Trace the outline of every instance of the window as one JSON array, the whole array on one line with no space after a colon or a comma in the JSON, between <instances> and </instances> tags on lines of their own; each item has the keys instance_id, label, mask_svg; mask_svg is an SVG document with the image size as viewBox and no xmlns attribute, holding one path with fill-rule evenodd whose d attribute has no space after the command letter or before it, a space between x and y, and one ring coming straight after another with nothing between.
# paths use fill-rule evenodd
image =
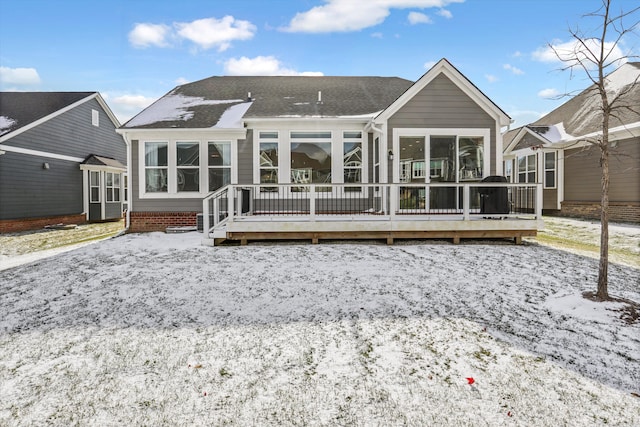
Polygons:
<instances>
[{"instance_id":1,"label":"window","mask_svg":"<svg viewBox=\"0 0 640 427\"><path fill-rule=\"evenodd\" d=\"M400 182L406 183L413 182L425 183L425 137L400 137L400 152L399 156L400 174Z\"/></svg>"},{"instance_id":2,"label":"window","mask_svg":"<svg viewBox=\"0 0 640 427\"><path fill-rule=\"evenodd\" d=\"M259 135L260 140L259 145L260 154L259 163L260 161L259 168L260 184L274 183L278 183L278 151L279 147L278 142L278 132L260 132ZM263 187L260 191L272 191L278 189L275 187Z\"/></svg>"},{"instance_id":3,"label":"window","mask_svg":"<svg viewBox=\"0 0 640 427\"><path fill-rule=\"evenodd\" d=\"M100 203L100 172L96 171L90 171L90 203Z\"/></svg>"},{"instance_id":4,"label":"window","mask_svg":"<svg viewBox=\"0 0 640 427\"><path fill-rule=\"evenodd\" d=\"M208 142L208 171L209 191L215 191L231 183L231 142Z\"/></svg>"},{"instance_id":5,"label":"window","mask_svg":"<svg viewBox=\"0 0 640 427\"><path fill-rule=\"evenodd\" d=\"M164 142L145 142L145 174L146 192L167 192L168 162L168 143Z\"/></svg>"},{"instance_id":6,"label":"window","mask_svg":"<svg viewBox=\"0 0 640 427\"><path fill-rule=\"evenodd\" d=\"M303 184L314 183L332 183L332 155L331 132L326 132L291 132L291 182Z\"/></svg>"},{"instance_id":7,"label":"window","mask_svg":"<svg viewBox=\"0 0 640 427\"><path fill-rule=\"evenodd\" d=\"M97 110L93 109L92 110L92 125L98 127L99 127L99 113Z\"/></svg>"},{"instance_id":8,"label":"window","mask_svg":"<svg viewBox=\"0 0 640 427\"><path fill-rule=\"evenodd\" d=\"M517 163L518 161L518 183L536 183L536 154L531 155L523 156L518 156Z\"/></svg>"},{"instance_id":9,"label":"window","mask_svg":"<svg viewBox=\"0 0 640 427\"><path fill-rule=\"evenodd\" d=\"M123 191L124 195L123 200L125 203L128 202L128 176L129 175L125 174L123 176Z\"/></svg>"},{"instance_id":10,"label":"window","mask_svg":"<svg viewBox=\"0 0 640 427\"><path fill-rule=\"evenodd\" d=\"M198 142L176 142L176 153L177 171L176 175L177 181L177 192L199 192L200 188L199 183L199 175L200 171L199 164L200 146Z\"/></svg>"},{"instance_id":11,"label":"window","mask_svg":"<svg viewBox=\"0 0 640 427\"><path fill-rule=\"evenodd\" d=\"M556 152L544 152L544 187L547 188L556 188Z\"/></svg>"},{"instance_id":12,"label":"window","mask_svg":"<svg viewBox=\"0 0 640 427\"><path fill-rule=\"evenodd\" d=\"M506 160L504 163L504 175L507 179L507 182L514 182L512 181L513 169L513 161L511 160Z\"/></svg>"},{"instance_id":13,"label":"window","mask_svg":"<svg viewBox=\"0 0 640 427\"><path fill-rule=\"evenodd\" d=\"M105 173L106 185L106 202L120 202L120 174L107 172Z\"/></svg>"},{"instance_id":14,"label":"window","mask_svg":"<svg viewBox=\"0 0 640 427\"><path fill-rule=\"evenodd\" d=\"M477 180L481 179L483 177L484 151L484 145L483 138L479 137L460 137L458 141L458 173L460 181Z\"/></svg>"},{"instance_id":15,"label":"window","mask_svg":"<svg viewBox=\"0 0 640 427\"><path fill-rule=\"evenodd\" d=\"M344 183L362 183L362 166L363 162L362 143L362 132L343 132L343 175ZM359 190L359 187L354 187L350 190Z\"/></svg>"}]
</instances>

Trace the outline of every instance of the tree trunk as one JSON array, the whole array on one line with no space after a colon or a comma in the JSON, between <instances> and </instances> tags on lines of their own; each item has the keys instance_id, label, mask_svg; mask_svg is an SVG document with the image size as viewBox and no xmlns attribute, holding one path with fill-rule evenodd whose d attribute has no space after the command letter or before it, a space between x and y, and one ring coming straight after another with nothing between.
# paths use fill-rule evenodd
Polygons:
<instances>
[{"instance_id":1,"label":"tree trunk","mask_svg":"<svg viewBox=\"0 0 640 427\"><path fill-rule=\"evenodd\" d=\"M609 186L609 169L608 118L605 113L603 128L603 135L601 143L601 166L602 170L601 183L601 227L599 272L596 297L602 301L609 299L608 288L608 254L609 232L608 234L609 198L608 194Z\"/></svg>"}]
</instances>

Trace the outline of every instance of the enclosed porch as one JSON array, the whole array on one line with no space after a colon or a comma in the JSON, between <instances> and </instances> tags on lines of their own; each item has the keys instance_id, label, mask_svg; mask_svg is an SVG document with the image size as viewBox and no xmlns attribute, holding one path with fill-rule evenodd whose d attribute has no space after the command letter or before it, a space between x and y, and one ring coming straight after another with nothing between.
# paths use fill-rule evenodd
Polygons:
<instances>
[{"instance_id":1,"label":"enclosed porch","mask_svg":"<svg viewBox=\"0 0 640 427\"><path fill-rule=\"evenodd\" d=\"M476 182L453 184L436 183L428 184L283 184L229 185L207 196L203 201L203 212L198 228L204 232L204 243L212 245L235 241L244 244L253 240L311 240L314 244L322 240L349 239L382 239L391 245L395 239L450 239L457 244L462 239L503 238L512 239L519 244L524 236L534 236L542 226L542 189L540 184L519 184L496 182Z\"/></svg>"}]
</instances>

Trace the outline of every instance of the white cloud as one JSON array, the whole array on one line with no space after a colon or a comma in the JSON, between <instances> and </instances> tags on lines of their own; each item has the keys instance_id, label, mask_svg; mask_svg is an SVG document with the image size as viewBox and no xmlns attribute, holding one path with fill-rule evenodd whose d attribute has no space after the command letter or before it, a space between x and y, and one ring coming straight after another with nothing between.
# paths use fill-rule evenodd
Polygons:
<instances>
[{"instance_id":1,"label":"white cloud","mask_svg":"<svg viewBox=\"0 0 640 427\"><path fill-rule=\"evenodd\" d=\"M422 66L427 70L428 70L432 68L437 62L435 61L428 61Z\"/></svg>"},{"instance_id":2,"label":"white cloud","mask_svg":"<svg viewBox=\"0 0 640 427\"><path fill-rule=\"evenodd\" d=\"M445 9L441 9L436 13L440 16L450 19L453 17L452 13L448 10Z\"/></svg>"},{"instance_id":3,"label":"white cloud","mask_svg":"<svg viewBox=\"0 0 640 427\"><path fill-rule=\"evenodd\" d=\"M170 34L171 29L168 25L161 24L139 23L134 26L132 31L130 32L128 37L131 44L137 48L145 48L150 46L167 47L169 44L166 39Z\"/></svg>"},{"instance_id":4,"label":"white cloud","mask_svg":"<svg viewBox=\"0 0 640 427\"><path fill-rule=\"evenodd\" d=\"M109 106L120 122L124 123L132 117L156 101L160 97L149 97L141 95L130 95L128 94L116 96L112 96L108 93L102 93L103 98L108 102Z\"/></svg>"},{"instance_id":5,"label":"white cloud","mask_svg":"<svg viewBox=\"0 0 640 427\"><path fill-rule=\"evenodd\" d=\"M382 39L383 37L383 33L379 32L375 32L371 34L371 37L374 38Z\"/></svg>"},{"instance_id":6,"label":"white cloud","mask_svg":"<svg viewBox=\"0 0 640 427\"><path fill-rule=\"evenodd\" d=\"M0 83L4 84L19 85L35 85L41 82L39 74L35 68L18 68L0 67Z\"/></svg>"},{"instance_id":7,"label":"white cloud","mask_svg":"<svg viewBox=\"0 0 640 427\"><path fill-rule=\"evenodd\" d=\"M350 0L326 0L324 5L314 7L306 12L297 13L286 28L280 30L291 32L303 32L312 33L357 31L380 24L389 16L391 9L398 9L417 8L421 9L430 8L441 8L452 3L460 3L465 0L369 0L365 2Z\"/></svg>"},{"instance_id":8,"label":"white cloud","mask_svg":"<svg viewBox=\"0 0 640 427\"><path fill-rule=\"evenodd\" d=\"M167 47L171 45L170 41L184 39L191 41L202 49L217 48L219 52L228 49L234 40L247 40L253 38L257 27L248 21L238 20L231 16L226 16L221 19L211 18L200 19L189 22L174 22L172 26L161 24L140 23L135 25L133 30L129 34L129 41L135 48L144 48L152 46Z\"/></svg>"},{"instance_id":9,"label":"white cloud","mask_svg":"<svg viewBox=\"0 0 640 427\"><path fill-rule=\"evenodd\" d=\"M533 60L544 62L563 62L570 66L578 65L575 58L582 61L587 61L585 64L594 58L593 54L599 55L601 45L599 40L595 39L585 39L584 45L576 40L572 40L564 43L557 41L548 46L541 47L532 53ZM604 42L605 55L610 55L609 62L616 61L618 67L627 61L620 47L613 42ZM592 69L591 65L586 68Z\"/></svg>"},{"instance_id":10,"label":"white cloud","mask_svg":"<svg viewBox=\"0 0 640 427\"><path fill-rule=\"evenodd\" d=\"M429 24L433 23L432 19L428 16L425 14L419 12L411 11L408 16L408 20L411 25L422 24Z\"/></svg>"},{"instance_id":11,"label":"white cloud","mask_svg":"<svg viewBox=\"0 0 640 427\"><path fill-rule=\"evenodd\" d=\"M499 80L496 76L489 74L485 74L485 77L489 83L494 83L498 81Z\"/></svg>"},{"instance_id":12,"label":"white cloud","mask_svg":"<svg viewBox=\"0 0 640 427\"><path fill-rule=\"evenodd\" d=\"M299 72L295 70L284 67L282 63L276 58L272 56L258 56L254 58L243 57L239 58L233 58L224 63L225 75L230 75L275 76L280 75L293 76L297 75L310 76L322 76L323 72Z\"/></svg>"},{"instance_id":13,"label":"white cloud","mask_svg":"<svg viewBox=\"0 0 640 427\"><path fill-rule=\"evenodd\" d=\"M181 85L186 84L191 82L187 79L183 77L180 77L176 79L175 82L177 85Z\"/></svg>"},{"instance_id":14,"label":"white cloud","mask_svg":"<svg viewBox=\"0 0 640 427\"><path fill-rule=\"evenodd\" d=\"M520 75L524 74L524 71L516 67L509 64L504 64L503 67L506 70L510 71L514 74L516 75Z\"/></svg>"},{"instance_id":15,"label":"white cloud","mask_svg":"<svg viewBox=\"0 0 640 427\"><path fill-rule=\"evenodd\" d=\"M515 51L512 55L512 57L517 58L522 56L522 53L519 51Z\"/></svg>"},{"instance_id":16,"label":"white cloud","mask_svg":"<svg viewBox=\"0 0 640 427\"><path fill-rule=\"evenodd\" d=\"M175 23L178 35L193 42L204 49L209 49L217 46L218 51L223 51L229 48L231 41L238 40L247 40L252 38L256 31L256 26L245 20L237 20L231 16L226 16L221 19L209 18L196 20L189 23Z\"/></svg>"},{"instance_id":17,"label":"white cloud","mask_svg":"<svg viewBox=\"0 0 640 427\"><path fill-rule=\"evenodd\" d=\"M552 99L557 98L560 94L557 89L552 88L548 88L542 90L537 93L538 97L548 99Z\"/></svg>"}]
</instances>

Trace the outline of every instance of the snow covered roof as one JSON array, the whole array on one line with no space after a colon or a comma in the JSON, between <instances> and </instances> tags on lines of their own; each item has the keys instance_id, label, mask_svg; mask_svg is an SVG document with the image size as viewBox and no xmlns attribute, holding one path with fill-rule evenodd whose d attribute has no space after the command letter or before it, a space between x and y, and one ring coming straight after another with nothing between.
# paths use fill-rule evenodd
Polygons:
<instances>
[{"instance_id":1,"label":"snow covered roof","mask_svg":"<svg viewBox=\"0 0 640 427\"><path fill-rule=\"evenodd\" d=\"M533 123L529 127L553 143L586 135L597 132L601 129L602 117L600 106L600 96L595 85L591 86L556 109ZM605 77L607 90L610 95L610 102L617 94L624 93L620 98L619 105L628 105L636 108L630 109L621 109L610 120L610 128L614 128L640 122L640 62L626 63ZM633 86L629 86L635 82L638 82Z\"/></svg>"},{"instance_id":2,"label":"snow covered roof","mask_svg":"<svg viewBox=\"0 0 640 427\"><path fill-rule=\"evenodd\" d=\"M50 115L83 99L95 94L97 92L0 92L0 137L20 129L38 120Z\"/></svg>"},{"instance_id":3,"label":"snow covered roof","mask_svg":"<svg viewBox=\"0 0 640 427\"><path fill-rule=\"evenodd\" d=\"M177 87L123 125L124 129L143 128L241 128L244 120L255 118L294 118L313 117L320 118L373 117L392 103L414 83L410 81L394 77L268 76L216 76Z\"/></svg>"}]
</instances>

